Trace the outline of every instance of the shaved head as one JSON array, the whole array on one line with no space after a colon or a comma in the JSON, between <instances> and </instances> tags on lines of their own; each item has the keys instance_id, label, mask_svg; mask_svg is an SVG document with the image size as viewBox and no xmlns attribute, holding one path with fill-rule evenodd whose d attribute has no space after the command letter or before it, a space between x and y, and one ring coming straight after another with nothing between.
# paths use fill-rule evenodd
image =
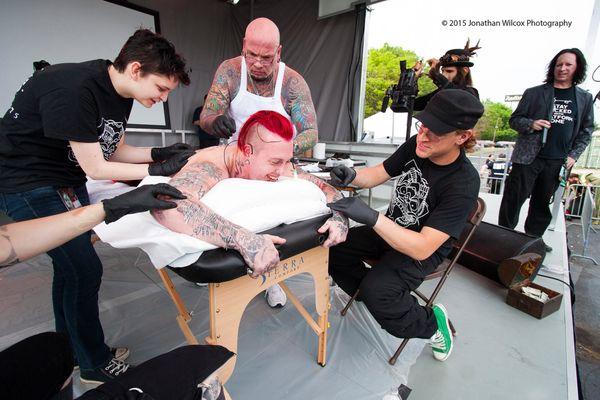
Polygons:
<instances>
[{"instance_id":1,"label":"shaved head","mask_svg":"<svg viewBox=\"0 0 600 400\"><path fill-rule=\"evenodd\" d=\"M279 46L280 40L279 28L270 20L266 18L258 18L249 23L246 29L244 41L252 43L253 45L266 46L272 48Z\"/></svg>"}]
</instances>

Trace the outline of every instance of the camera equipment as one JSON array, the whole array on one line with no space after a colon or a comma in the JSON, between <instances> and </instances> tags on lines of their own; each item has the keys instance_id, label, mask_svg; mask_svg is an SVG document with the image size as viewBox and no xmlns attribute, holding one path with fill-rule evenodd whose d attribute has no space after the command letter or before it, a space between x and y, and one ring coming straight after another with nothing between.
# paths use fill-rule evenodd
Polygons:
<instances>
[{"instance_id":1,"label":"camera equipment","mask_svg":"<svg viewBox=\"0 0 600 400\"><path fill-rule=\"evenodd\" d=\"M408 140L410 136L410 130L412 123L412 115L415 97L416 97L418 92L417 77L414 69L406 69L406 60L400 60L400 73L398 83L393 85L388 88L383 99L381 111L386 112L390 98L393 100L390 106L393 112L398 113L404 112L408 113L406 135L406 140Z\"/></svg>"}]
</instances>

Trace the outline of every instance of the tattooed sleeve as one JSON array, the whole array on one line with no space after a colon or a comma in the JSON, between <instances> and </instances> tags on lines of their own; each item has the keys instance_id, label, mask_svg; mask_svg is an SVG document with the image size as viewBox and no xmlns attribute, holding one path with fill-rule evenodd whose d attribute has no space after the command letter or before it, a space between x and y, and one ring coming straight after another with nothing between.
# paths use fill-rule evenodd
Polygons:
<instances>
[{"instance_id":1,"label":"tattooed sleeve","mask_svg":"<svg viewBox=\"0 0 600 400\"><path fill-rule=\"evenodd\" d=\"M344 241L346 237L349 227L348 218L336 211L333 211L333 215L328 221L330 226L329 233L329 237L325 244L327 248ZM333 202L342 198L342 194L332 186L327 183L323 180L317 177L302 171L297 175L301 178L310 181L319 187L324 193L328 202Z\"/></svg>"},{"instance_id":2,"label":"tattooed sleeve","mask_svg":"<svg viewBox=\"0 0 600 400\"><path fill-rule=\"evenodd\" d=\"M311 148L317 143L318 135L316 113L308 86L303 77L298 73L290 68L286 68L282 90L282 96L286 111L291 117L292 121L296 128L298 134L294 140L294 153L299 154Z\"/></svg>"},{"instance_id":3,"label":"tattooed sleeve","mask_svg":"<svg viewBox=\"0 0 600 400\"><path fill-rule=\"evenodd\" d=\"M200 126L207 132L213 134L212 125L213 120L219 115L223 115L229 107L230 102L234 99L239 87L240 73L240 62L235 58L224 61L219 67L216 72L200 116Z\"/></svg>"}]
</instances>

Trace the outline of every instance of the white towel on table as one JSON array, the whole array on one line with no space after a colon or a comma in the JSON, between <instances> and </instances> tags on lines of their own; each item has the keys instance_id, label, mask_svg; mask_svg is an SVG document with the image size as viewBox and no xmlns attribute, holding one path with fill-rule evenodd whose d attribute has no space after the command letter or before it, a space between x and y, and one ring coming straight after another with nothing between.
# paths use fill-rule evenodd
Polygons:
<instances>
[{"instance_id":1,"label":"white towel on table","mask_svg":"<svg viewBox=\"0 0 600 400\"><path fill-rule=\"evenodd\" d=\"M231 178L219 182L202 198L202 202L224 218L253 232L260 232L274 227L282 223L291 223L330 213L324 193L314 184L306 180L283 178L276 182L271 182ZM148 254L154 266L159 269L167 265L174 267L185 267L196 261L204 251L216 248L215 246L190 236L172 231L159 224L148 212L126 215L119 220L108 225L104 223L97 225L94 230L101 240L117 248L139 247ZM150 176L144 179L140 185L168 182L171 178Z\"/></svg>"}]
</instances>

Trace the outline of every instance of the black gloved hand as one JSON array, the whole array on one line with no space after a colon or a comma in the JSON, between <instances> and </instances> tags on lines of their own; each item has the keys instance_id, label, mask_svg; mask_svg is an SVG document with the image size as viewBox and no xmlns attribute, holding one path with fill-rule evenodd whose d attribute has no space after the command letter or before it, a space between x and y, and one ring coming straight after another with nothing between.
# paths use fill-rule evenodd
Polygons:
<instances>
[{"instance_id":1,"label":"black gloved hand","mask_svg":"<svg viewBox=\"0 0 600 400\"><path fill-rule=\"evenodd\" d=\"M359 223L361 223L367 226L372 227L376 224L380 213L371 208L357 197L345 197L333 203L329 203L326 205L333 210L341 213Z\"/></svg>"},{"instance_id":2,"label":"black gloved hand","mask_svg":"<svg viewBox=\"0 0 600 400\"><path fill-rule=\"evenodd\" d=\"M225 115L220 115L214 119L212 124L212 128L216 136L220 138L230 138L236 130L236 126L235 121L231 118Z\"/></svg>"},{"instance_id":3,"label":"black gloved hand","mask_svg":"<svg viewBox=\"0 0 600 400\"><path fill-rule=\"evenodd\" d=\"M161 183L154 185L145 185L111 199L107 199L102 201L106 215L105 220L107 224L115 221L126 215L156 209L169 209L177 207L176 203L169 201L156 198L160 195L165 195L177 199L185 199L186 197L177 189L165 183Z\"/></svg>"},{"instance_id":4,"label":"black gloved hand","mask_svg":"<svg viewBox=\"0 0 600 400\"><path fill-rule=\"evenodd\" d=\"M192 146L185 143L177 143L170 146L151 148L151 157L153 161L157 162L161 162L166 160L177 154L184 152L192 151L194 150Z\"/></svg>"},{"instance_id":5,"label":"black gloved hand","mask_svg":"<svg viewBox=\"0 0 600 400\"><path fill-rule=\"evenodd\" d=\"M193 151L179 153L161 163L155 163L149 165L148 170L149 175L160 176L170 176L178 172L187 162L189 157L190 157L196 153Z\"/></svg>"},{"instance_id":6,"label":"black gloved hand","mask_svg":"<svg viewBox=\"0 0 600 400\"><path fill-rule=\"evenodd\" d=\"M355 169L344 166L337 166L332 168L330 172L330 176L331 178L329 183L334 186L340 187L344 187L349 185L355 178L357 173Z\"/></svg>"}]
</instances>

